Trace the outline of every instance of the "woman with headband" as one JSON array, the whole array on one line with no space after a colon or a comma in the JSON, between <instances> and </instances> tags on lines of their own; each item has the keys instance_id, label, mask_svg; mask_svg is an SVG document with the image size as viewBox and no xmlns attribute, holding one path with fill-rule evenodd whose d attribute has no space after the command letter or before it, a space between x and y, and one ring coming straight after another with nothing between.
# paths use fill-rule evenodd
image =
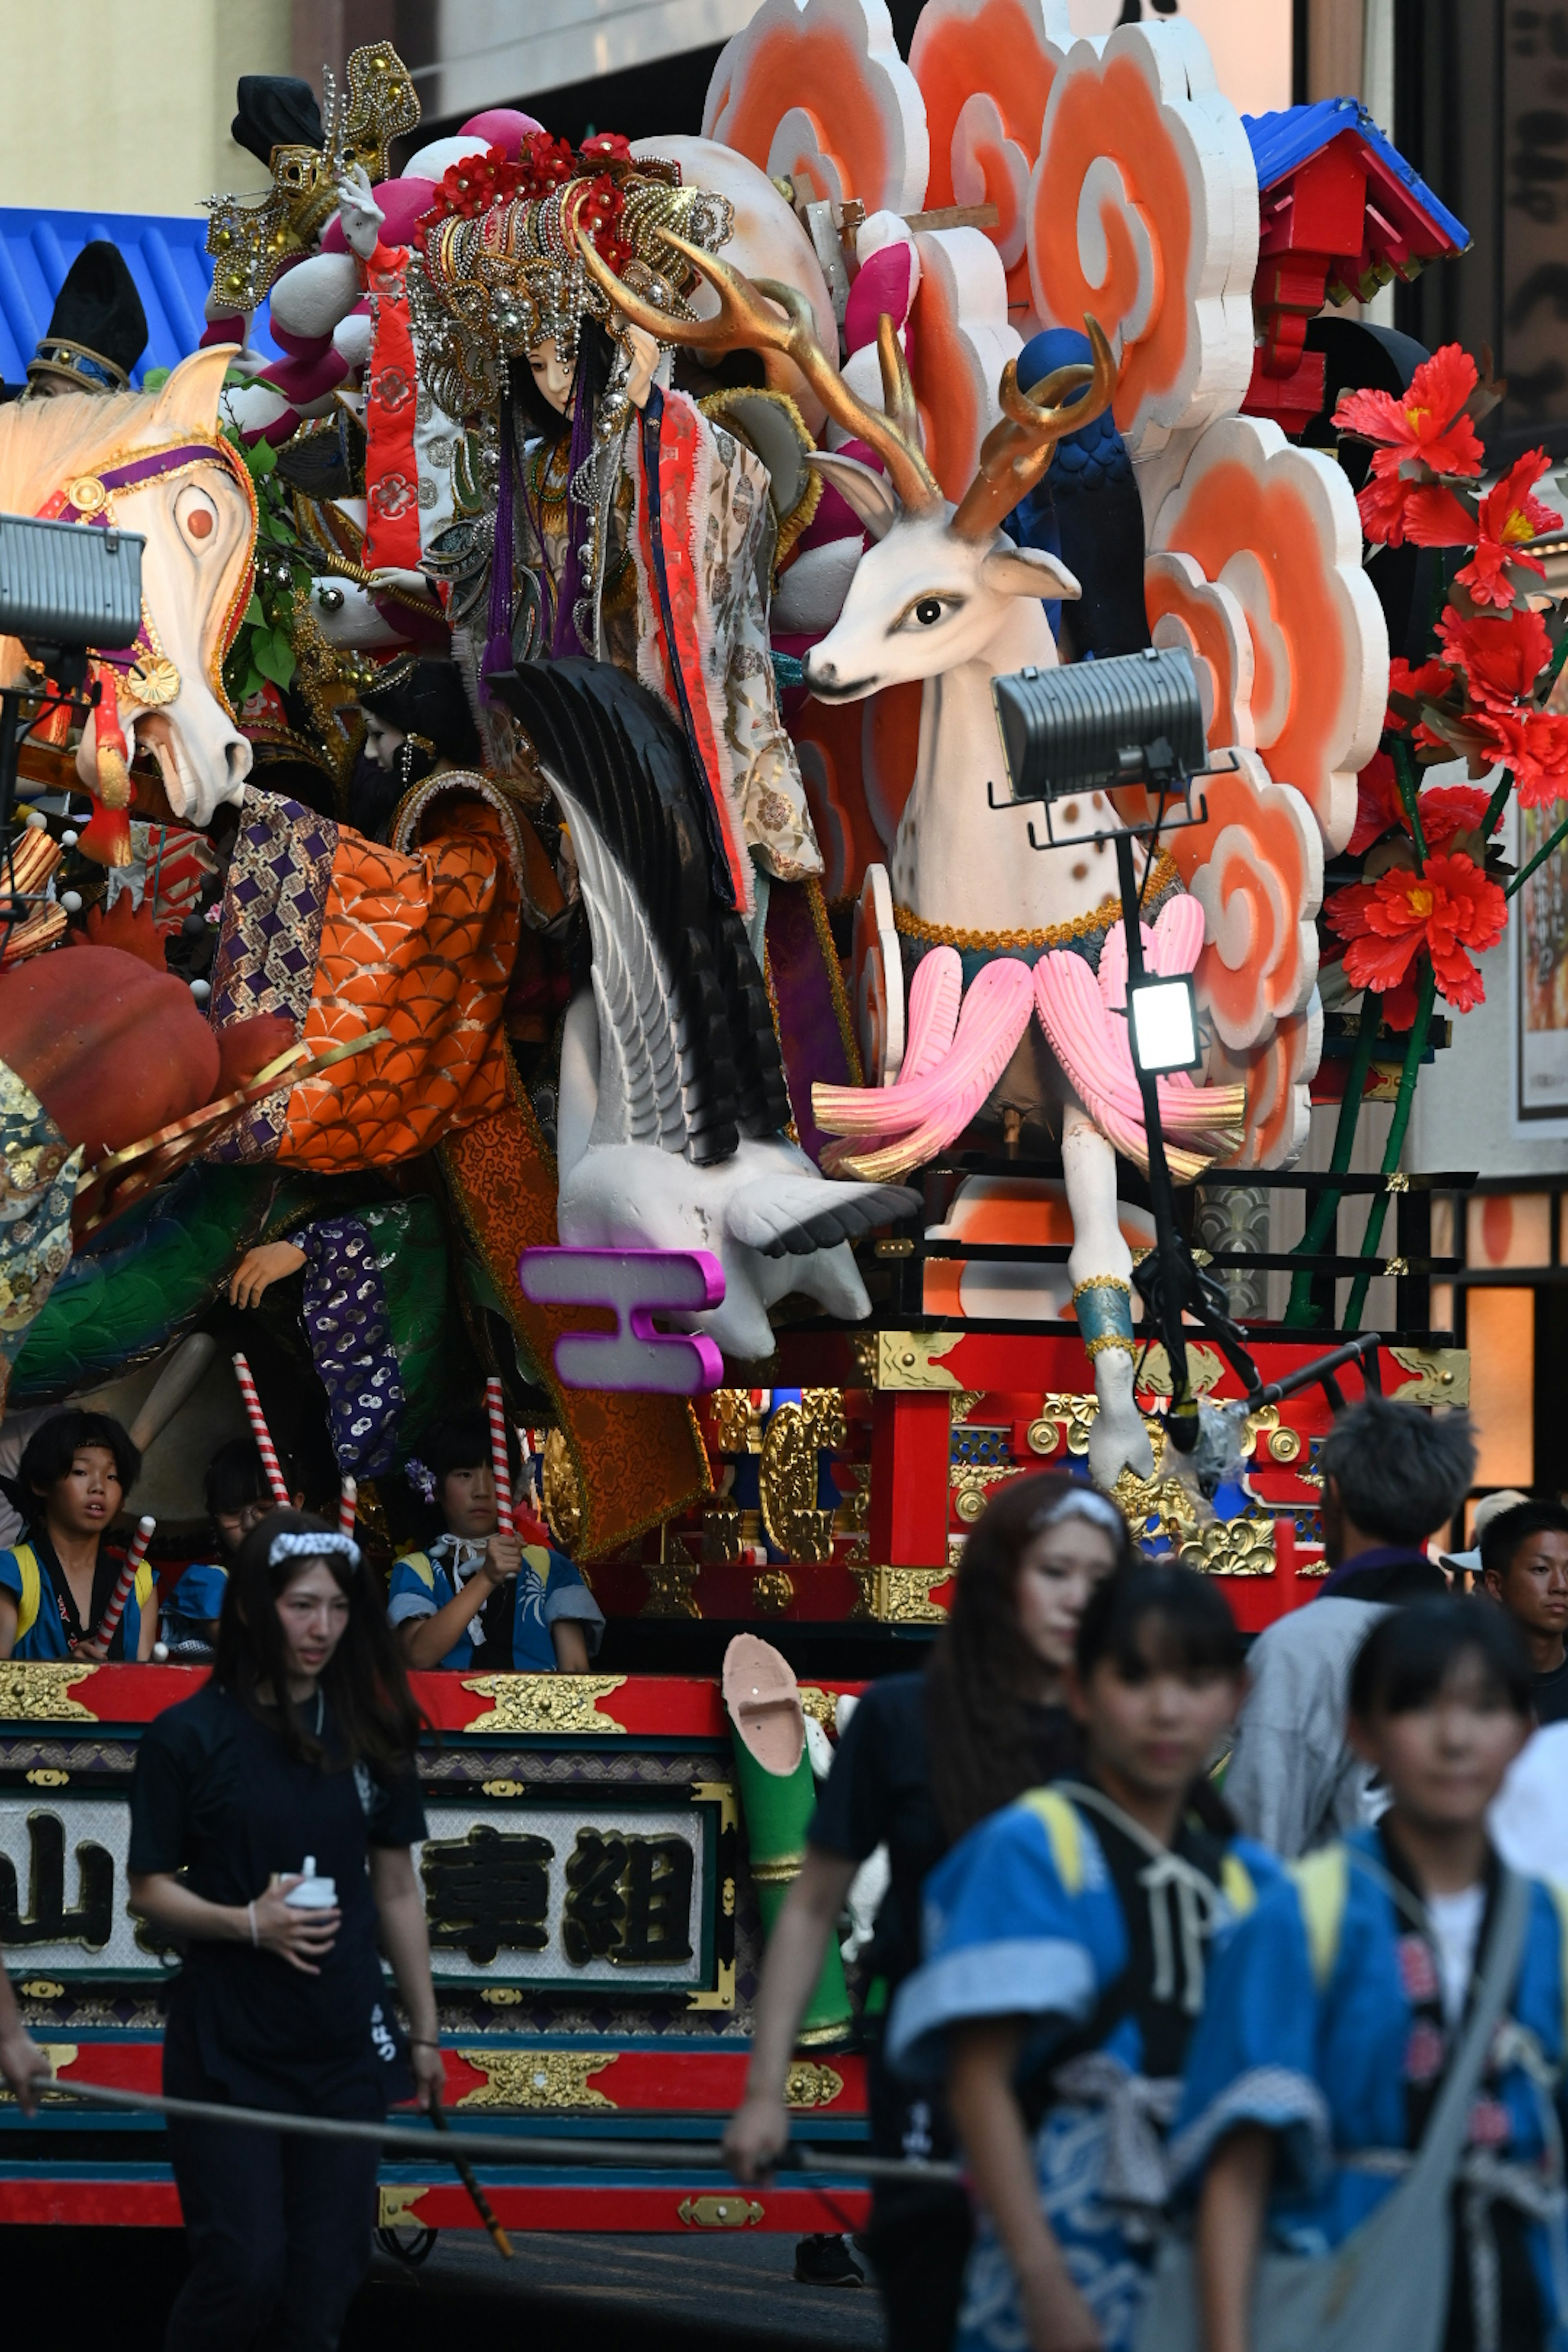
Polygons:
<instances>
[{"instance_id":1,"label":"woman with headband","mask_svg":"<svg viewBox=\"0 0 1568 2352\"><path fill-rule=\"evenodd\" d=\"M170 2096L301 2114L379 2121L391 2102L440 2091L441 2067L425 1916L410 1851L426 1831L413 1755L420 1721L384 1611L353 1538L299 1511L275 1509L246 1536L229 1569L211 1680L152 1722L139 1745L132 1791L129 1871L132 1906L184 1956L169 1998L163 2085ZM378 2149L171 2117L167 2137L191 2250L191 2272L171 2315L166 2352L230 2352L264 2336L311 2352L331 2352L368 2260L374 2218ZM384 1950L410 2026L405 2038L382 1973Z\"/></svg>"},{"instance_id":2,"label":"woman with headband","mask_svg":"<svg viewBox=\"0 0 1568 2352\"><path fill-rule=\"evenodd\" d=\"M1078 1750L1062 1697L1078 1622L1095 1585L1133 1556L1121 1513L1085 1483L1051 1473L1010 1483L991 1503L966 1542L952 1611L926 1673L889 1676L871 1686L847 1726L812 1826L805 1862L768 1942L745 2100L725 2136L730 2163L742 2181L764 2178L789 2138L784 2088L795 2039L828 1942L858 1868L880 1845L888 1849L891 1875L867 1965L890 1999L920 1960L921 1884L951 1843L988 1814L1075 1762ZM970 2206L961 2188L900 2185L877 2188L866 2242L887 2306L889 2352L944 2352L952 2338L971 2234ZM873 2143L879 2154L949 2158L954 2146L939 2093L924 2089L913 2097L891 2077L873 2047L869 2084ZM841 2275L853 2278L842 2251L823 2246L803 2255L796 2275L831 2279L835 2252Z\"/></svg>"}]
</instances>

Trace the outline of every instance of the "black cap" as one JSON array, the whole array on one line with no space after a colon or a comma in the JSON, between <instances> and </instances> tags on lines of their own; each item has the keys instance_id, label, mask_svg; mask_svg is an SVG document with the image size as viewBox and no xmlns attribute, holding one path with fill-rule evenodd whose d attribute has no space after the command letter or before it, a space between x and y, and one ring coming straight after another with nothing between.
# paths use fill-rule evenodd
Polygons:
<instances>
[{"instance_id":1,"label":"black cap","mask_svg":"<svg viewBox=\"0 0 1568 2352\"><path fill-rule=\"evenodd\" d=\"M247 75L239 77L237 88L237 113L231 124L231 138L265 164L269 164L272 150L278 145L303 145L319 150L324 143L324 131L318 101L309 82L294 76Z\"/></svg>"},{"instance_id":2,"label":"black cap","mask_svg":"<svg viewBox=\"0 0 1568 2352\"><path fill-rule=\"evenodd\" d=\"M126 390L131 373L147 347L148 327L143 307L129 268L118 248L105 240L88 242L71 264L51 313L49 326L26 370L30 383L41 375L56 377L84 392Z\"/></svg>"}]
</instances>

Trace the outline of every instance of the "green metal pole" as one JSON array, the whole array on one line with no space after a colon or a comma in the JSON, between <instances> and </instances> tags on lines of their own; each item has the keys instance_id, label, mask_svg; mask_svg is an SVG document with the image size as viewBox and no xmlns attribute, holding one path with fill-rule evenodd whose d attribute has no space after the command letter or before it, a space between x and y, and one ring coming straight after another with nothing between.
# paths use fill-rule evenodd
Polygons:
<instances>
[{"instance_id":1,"label":"green metal pole","mask_svg":"<svg viewBox=\"0 0 1568 2352\"><path fill-rule=\"evenodd\" d=\"M1386 1178L1397 1171L1408 1126L1417 1076L1436 998L1436 975L1429 959L1423 959L1418 983L1416 1012L1402 1069L1392 1124L1383 1157L1382 1171ZM1388 1200L1387 1191L1373 1198L1360 1255L1363 1261L1372 1259L1378 1251ZM1355 1277L1346 1306L1345 1329L1358 1331L1373 1272L1368 1265Z\"/></svg>"}]
</instances>

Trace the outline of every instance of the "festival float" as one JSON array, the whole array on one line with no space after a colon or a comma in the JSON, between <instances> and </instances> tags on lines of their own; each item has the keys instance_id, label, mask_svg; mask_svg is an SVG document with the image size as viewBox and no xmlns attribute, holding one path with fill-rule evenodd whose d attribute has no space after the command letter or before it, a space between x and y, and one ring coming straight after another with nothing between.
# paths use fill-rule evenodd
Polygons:
<instances>
[{"instance_id":1,"label":"festival float","mask_svg":"<svg viewBox=\"0 0 1568 2352\"><path fill-rule=\"evenodd\" d=\"M7 640L8 922L0 956L5 1412L90 1399L144 1436L152 1564L165 1591L205 1543L199 1468L254 1408L385 1568L411 1538L406 1464L441 1408L489 1384L525 1446L528 1496L609 1621L595 1673L418 1675L431 1835L420 1851L452 2108L563 2154L479 2168L500 2221L515 2229L838 2231L862 2216L864 1972L831 1955L790 2084L811 2164L742 2192L714 2168L710 2143L741 2093L759 1962L846 1700L941 1626L969 1528L1003 1482L1062 1465L1114 1496L1144 1541L1217 1577L1248 1631L1310 1598L1322 1567L1313 1457L1336 1406L1368 1384L1425 1406L1465 1402L1467 1359L1432 1328L1431 1178L1399 1171L1412 1095L1520 887L1493 843L1510 791L1552 841L1568 751L1553 693L1564 640L1530 541L1559 525L1531 459L1480 488L1487 375L1452 347L1418 364L1332 306L1464 252L1468 235L1351 100L1244 121L1180 18L1073 40L1055 0L927 0L906 61L879 0L765 0L715 68L700 135L568 146L508 107L390 163L419 109L391 48L358 50L320 115L250 101L271 193L163 225L158 381L0 408L0 509L142 540L140 615L71 667ZM166 1952L126 1906L126 1790L139 1730L204 1669L70 1659L0 1665L0 1949L61 2085L155 2090ZM156 2125L76 2101L0 2139L0 2219L175 2225ZM445 2169L399 2158L383 2169L382 2225L408 2250L473 2213ZM1363 1101L1395 1102L1382 1173L1347 1172ZM1331 1170L1298 1171L1311 1102L1341 1103ZM1307 1191L1302 1245L1268 1253L1268 1199ZM1241 1277L1291 1276L1282 1318L1232 1311ZM658 2140L657 2165L593 2165L584 2141ZM1361 1255L1334 1254L1339 1200L1372 1196ZM1362 1332L1367 1284L1395 1280L1398 1329ZM281 1244L250 1310L227 1303L236 1269ZM519 372L572 427L541 438Z\"/></svg>"}]
</instances>

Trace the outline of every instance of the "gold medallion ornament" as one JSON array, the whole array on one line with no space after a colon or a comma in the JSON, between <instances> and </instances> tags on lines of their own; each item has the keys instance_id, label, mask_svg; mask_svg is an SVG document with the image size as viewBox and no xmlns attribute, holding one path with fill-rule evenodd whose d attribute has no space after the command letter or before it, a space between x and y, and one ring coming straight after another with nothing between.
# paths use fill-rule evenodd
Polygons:
<instances>
[{"instance_id":1,"label":"gold medallion ornament","mask_svg":"<svg viewBox=\"0 0 1568 2352\"><path fill-rule=\"evenodd\" d=\"M844 2090L844 2077L832 2067L820 2062L795 2060L787 2072L784 2088L784 2105L791 2109L806 2109L832 2105Z\"/></svg>"},{"instance_id":2,"label":"gold medallion ornament","mask_svg":"<svg viewBox=\"0 0 1568 2352\"><path fill-rule=\"evenodd\" d=\"M96 475L87 474L71 480L66 487L66 498L80 517L89 517L102 511L108 503L109 494L102 481Z\"/></svg>"},{"instance_id":3,"label":"gold medallion ornament","mask_svg":"<svg viewBox=\"0 0 1568 2352\"><path fill-rule=\"evenodd\" d=\"M181 675L175 664L165 654L148 652L138 656L122 679L125 697L147 709L167 708L177 700L182 689Z\"/></svg>"}]
</instances>

